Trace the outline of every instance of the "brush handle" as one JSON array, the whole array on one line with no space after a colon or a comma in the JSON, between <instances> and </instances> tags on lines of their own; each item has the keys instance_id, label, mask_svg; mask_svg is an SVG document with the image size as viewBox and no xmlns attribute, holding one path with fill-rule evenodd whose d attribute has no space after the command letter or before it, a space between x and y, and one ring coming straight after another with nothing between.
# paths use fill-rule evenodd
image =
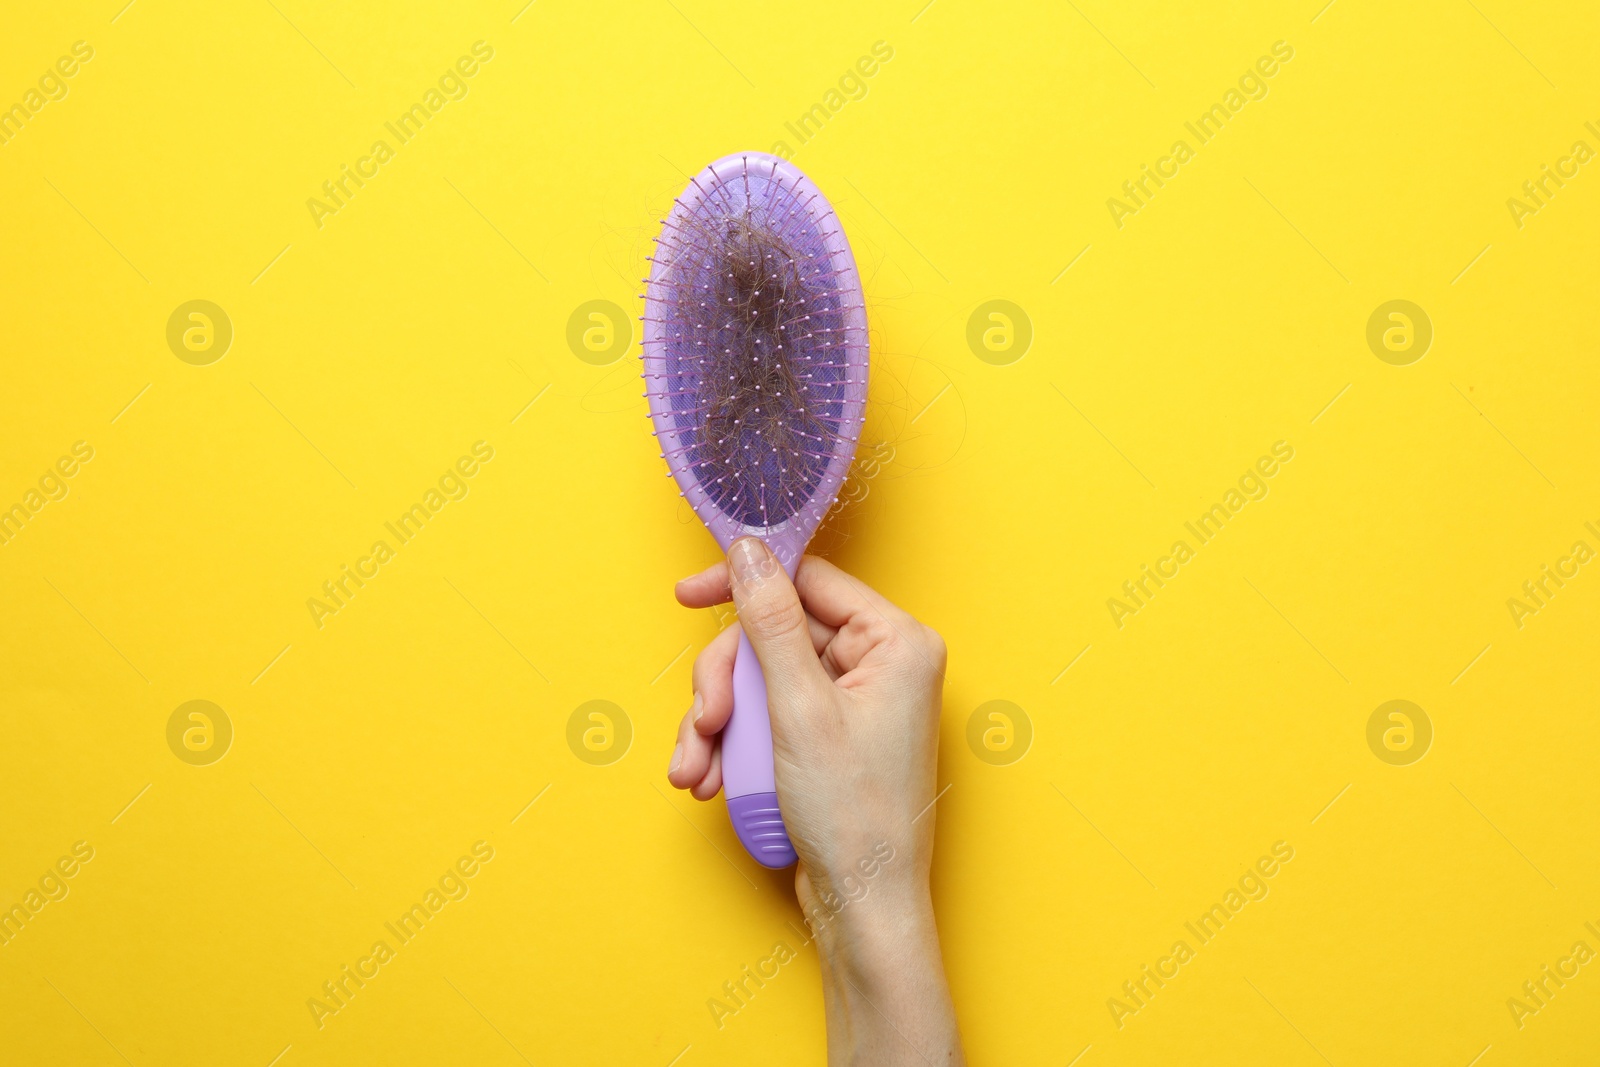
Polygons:
<instances>
[{"instance_id":1,"label":"brush handle","mask_svg":"<svg viewBox=\"0 0 1600 1067\"><path fill-rule=\"evenodd\" d=\"M734 707L721 739L723 782L731 821L741 842L753 858L768 868L782 868L795 864L797 857L782 821L775 785L775 775L766 685L760 663L746 635L741 631L733 671Z\"/></svg>"}]
</instances>

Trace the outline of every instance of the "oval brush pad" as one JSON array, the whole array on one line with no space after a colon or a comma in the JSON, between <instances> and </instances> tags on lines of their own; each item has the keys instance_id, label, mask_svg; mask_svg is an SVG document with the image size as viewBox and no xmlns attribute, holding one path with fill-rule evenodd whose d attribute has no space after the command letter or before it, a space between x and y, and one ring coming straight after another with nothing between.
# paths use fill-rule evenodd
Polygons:
<instances>
[{"instance_id":1,"label":"oval brush pad","mask_svg":"<svg viewBox=\"0 0 1600 1067\"><path fill-rule=\"evenodd\" d=\"M847 240L827 199L797 168L774 156L753 152L724 156L691 179L657 237L645 301L643 359L650 415L664 457L685 498L725 552L738 537L761 537L793 579L802 553L839 491L854 456L865 409L868 362L867 326L860 280ZM721 739L724 790L734 828L748 852L765 867L785 867L796 861L778 806L764 678L747 637L741 634L734 672L735 708Z\"/></svg>"}]
</instances>

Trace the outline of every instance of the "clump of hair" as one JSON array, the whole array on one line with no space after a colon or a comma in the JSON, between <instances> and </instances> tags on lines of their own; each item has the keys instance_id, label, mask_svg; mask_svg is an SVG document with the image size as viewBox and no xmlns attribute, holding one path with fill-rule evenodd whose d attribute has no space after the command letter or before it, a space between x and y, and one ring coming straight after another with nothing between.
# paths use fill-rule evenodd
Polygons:
<instances>
[{"instance_id":1,"label":"clump of hair","mask_svg":"<svg viewBox=\"0 0 1600 1067\"><path fill-rule=\"evenodd\" d=\"M731 181L715 187L696 212L664 229L655 258L658 269L651 288L663 295L667 332L665 389L692 466L718 507L748 526L772 527L788 519L808 500L835 449L843 414L845 310L833 285L822 235L793 191L779 188L741 195Z\"/></svg>"}]
</instances>

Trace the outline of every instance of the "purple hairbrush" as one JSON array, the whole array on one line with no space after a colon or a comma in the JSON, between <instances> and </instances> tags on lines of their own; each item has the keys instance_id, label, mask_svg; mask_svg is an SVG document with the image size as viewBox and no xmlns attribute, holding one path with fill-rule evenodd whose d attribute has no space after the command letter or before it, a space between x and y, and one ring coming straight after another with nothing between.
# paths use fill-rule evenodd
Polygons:
<instances>
[{"instance_id":1,"label":"purple hairbrush","mask_svg":"<svg viewBox=\"0 0 1600 1067\"><path fill-rule=\"evenodd\" d=\"M752 152L725 156L691 179L658 236L645 299L643 362L651 417L661 450L683 494L725 553L740 536L761 538L793 578L803 551L838 493L855 453L867 397L868 338L861 282L846 238L827 199L797 168L774 156ZM741 634L734 670L734 711L721 737L724 790L734 828L748 852L765 867L782 868L797 860L779 811L765 681L749 639Z\"/></svg>"}]
</instances>

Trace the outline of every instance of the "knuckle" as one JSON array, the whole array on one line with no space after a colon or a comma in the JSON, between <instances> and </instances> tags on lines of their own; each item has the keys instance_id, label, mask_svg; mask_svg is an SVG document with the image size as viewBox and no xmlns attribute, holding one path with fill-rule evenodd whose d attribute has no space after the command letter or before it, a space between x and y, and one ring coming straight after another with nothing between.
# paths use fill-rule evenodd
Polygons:
<instances>
[{"instance_id":1,"label":"knuckle","mask_svg":"<svg viewBox=\"0 0 1600 1067\"><path fill-rule=\"evenodd\" d=\"M731 662L714 647L708 647L697 656L691 669L691 681L692 691L703 695L714 694L725 684L723 679L731 674Z\"/></svg>"},{"instance_id":2,"label":"knuckle","mask_svg":"<svg viewBox=\"0 0 1600 1067\"><path fill-rule=\"evenodd\" d=\"M903 645L901 628L881 614L874 614L864 620L863 628L865 636L871 645L888 651L901 649Z\"/></svg>"},{"instance_id":3,"label":"knuckle","mask_svg":"<svg viewBox=\"0 0 1600 1067\"><path fill-rule=\"evenodd\" d=\"M692 665L691 678L693 689L697 692L702 691L711 673L711 666L708 648L697 655Z\"/></svg>"}]
</instances>

